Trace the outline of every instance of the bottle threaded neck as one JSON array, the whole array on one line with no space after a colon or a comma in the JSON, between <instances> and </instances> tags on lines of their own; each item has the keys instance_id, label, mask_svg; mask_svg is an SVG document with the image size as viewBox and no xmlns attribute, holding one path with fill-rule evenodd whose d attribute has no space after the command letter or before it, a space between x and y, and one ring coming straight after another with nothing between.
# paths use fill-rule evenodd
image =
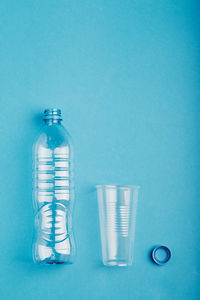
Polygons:
<instances>
[{"instance_id":1,"label":"bottle threaded neck","mask_svg":"<svg viewBox=\"0 0 200 300\"><path fill-rule=\"evenodd\" d=\"M46 109L44 110L44 114L43 119L45 120L60 121L62 120L61 115L61 110L56 108L49 108L51 109Z\"/></svg>"}]
</instances>

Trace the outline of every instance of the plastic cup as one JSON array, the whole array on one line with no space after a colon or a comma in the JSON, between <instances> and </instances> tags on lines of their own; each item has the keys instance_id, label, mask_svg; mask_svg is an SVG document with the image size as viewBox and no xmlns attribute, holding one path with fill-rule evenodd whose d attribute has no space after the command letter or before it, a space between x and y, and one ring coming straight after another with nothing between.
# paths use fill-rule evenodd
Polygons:
<instances>
[{"instance_id":1,"label":"plastic cup","mask_svg":"<svg viewBox=\"0 0 200 300\"><path fill-rule=\"evenodd\" d=\"M102 256L103 260L103 264L107 266L129 266L132 264L133 256L133 246L135 230L136 220L137 203L138 197L138 191L139 187L130 185L96 185L99 210L100 230L101 236Z\"/></svg>"}]
</instances>

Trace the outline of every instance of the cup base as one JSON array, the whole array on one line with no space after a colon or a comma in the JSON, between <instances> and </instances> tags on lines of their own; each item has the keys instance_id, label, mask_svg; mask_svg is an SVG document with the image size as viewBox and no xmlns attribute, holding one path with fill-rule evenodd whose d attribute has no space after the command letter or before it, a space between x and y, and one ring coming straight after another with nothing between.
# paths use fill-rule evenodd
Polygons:
<instances>
[{"instance_id":1,"label":"cup base","mask_svg":"<svg viewBox=\"0 0 200 300\"><path fill-rule=\"evenodd\" d=\"M111 266L124 267L132 265L126 261L122 260L106 260L108 261L103 261L103 264L106 266L113 267Z\"/></svg>"}]
</instances>

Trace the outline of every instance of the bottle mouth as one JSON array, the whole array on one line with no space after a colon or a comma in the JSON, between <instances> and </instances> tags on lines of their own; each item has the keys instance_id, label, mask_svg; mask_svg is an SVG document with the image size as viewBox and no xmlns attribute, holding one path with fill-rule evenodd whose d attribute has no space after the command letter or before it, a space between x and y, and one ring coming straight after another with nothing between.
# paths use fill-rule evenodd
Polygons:
<instances>
[{"instance_id":1,"label":"bottle mouth","mask_svg":"<svg viewBox=\"0 0 200 300\"><path fill-rule=\"evenodd\" d=\"M49 108L51 109L45 109L44 111L44 115L43 119L46 120L52 119L53 120L62 120L61 115L61 109L53 108Z\"/></svg>"}]
</instances>

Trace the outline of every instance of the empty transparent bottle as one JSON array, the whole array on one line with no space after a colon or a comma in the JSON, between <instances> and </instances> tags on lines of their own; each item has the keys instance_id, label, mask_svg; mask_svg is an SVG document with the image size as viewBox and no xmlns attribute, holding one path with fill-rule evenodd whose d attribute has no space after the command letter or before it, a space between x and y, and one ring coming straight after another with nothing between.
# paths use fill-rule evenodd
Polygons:
<instances>
[{"instance_id":1,"label":"empty transparent bottle","mask_svg":"<svg viewBox=\"0 0 200 300\"><path fill-rule=\"evenodd\" d=\"M35 238L33 246L33 258L36 263L53 264L72 263L75 255L75 244L72 229L72 213L74 198L73 182L72 163L73 156L72 151L71 139L68 133L61 124L61 111L58 109L46 109L44 113L44 122L45 124L41 133L34 146L34 185L33 192L35 215Z\"/></svg>"}]
</instances>

